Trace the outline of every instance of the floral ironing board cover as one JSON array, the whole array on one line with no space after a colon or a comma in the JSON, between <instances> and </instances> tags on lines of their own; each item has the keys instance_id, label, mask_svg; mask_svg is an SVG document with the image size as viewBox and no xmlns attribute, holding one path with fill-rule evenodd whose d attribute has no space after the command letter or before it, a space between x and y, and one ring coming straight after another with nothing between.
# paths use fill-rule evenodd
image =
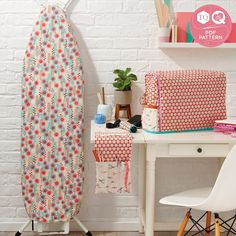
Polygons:
<instances>
[{"instance_id":1,"label":"floral ironing board cover","mask_svg":"<svg viewBox=\"0 0 236 236\"><path fill-rule=\"evenodd\" d=\"M24 60L22 86L22 139L21 143L22 171L22 192L24 199L25 208L30 218L39 222L48 222L68 221L79 212L81 203L83 184L83 144L82 140L83 130L83 90L84 84L80 62L80 55L76 40L74 39L72 27L68 21L64 12L60 7L49 5L42 10L31 35L26 51Z\"/></svg>"}]
</instances>

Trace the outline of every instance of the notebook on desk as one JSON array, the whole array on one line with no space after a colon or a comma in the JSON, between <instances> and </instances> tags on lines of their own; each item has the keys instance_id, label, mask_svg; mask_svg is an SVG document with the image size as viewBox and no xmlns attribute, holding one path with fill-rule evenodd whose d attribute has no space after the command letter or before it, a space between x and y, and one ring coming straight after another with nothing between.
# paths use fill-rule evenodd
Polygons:
<instances>
[{"instance_id":1,"label":"notebook on desk","mask_svg":"<svg viewBox=\"0 0 236 236\"><path fill-rule=\"evenodd\" d=\"M219 120L215 121L214 127L214 131L219 132L227 133L231 133L236 132L236 120L234 119L226 119L224 120Z\"/></svg>"}]
</instances>

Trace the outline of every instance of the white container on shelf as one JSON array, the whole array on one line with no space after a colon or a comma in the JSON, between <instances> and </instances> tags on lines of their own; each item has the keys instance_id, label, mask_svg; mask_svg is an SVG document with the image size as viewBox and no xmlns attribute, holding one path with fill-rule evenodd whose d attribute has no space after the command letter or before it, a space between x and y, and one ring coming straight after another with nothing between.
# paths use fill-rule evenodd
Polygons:
<instances>
[{"instance_id":1,"label":"white container on shelf","mask_svg":"<svg viewBox=\"0 0 236 236\"><path fill-rule=\"evenodd\" d=\"M170 28L164 27L163 28L159 28L158 34L159 36L159 42L170 42L170 32L171 32Z\"/></svg>"}]
</instances>

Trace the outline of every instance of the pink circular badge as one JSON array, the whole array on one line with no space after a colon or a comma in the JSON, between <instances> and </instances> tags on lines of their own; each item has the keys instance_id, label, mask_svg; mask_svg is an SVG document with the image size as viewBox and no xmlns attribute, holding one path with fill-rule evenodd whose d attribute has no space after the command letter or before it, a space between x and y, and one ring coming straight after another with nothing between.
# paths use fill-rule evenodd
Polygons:
<instances>
[{"instance_id":1,"label":"pink circular badge","mask_svg":"<svg viewBox=\"0 0 236 236\"><path fill-rule=\"evenodd\" d=\"M199 8L194 12L191 23L191 32L195 42L207 47L215 47L225 42L229 36L231 32L232 26L232 22L230 17L226 10L225 11L222 7L215 5L206 5Z\"/></svg>"}]
</instances>

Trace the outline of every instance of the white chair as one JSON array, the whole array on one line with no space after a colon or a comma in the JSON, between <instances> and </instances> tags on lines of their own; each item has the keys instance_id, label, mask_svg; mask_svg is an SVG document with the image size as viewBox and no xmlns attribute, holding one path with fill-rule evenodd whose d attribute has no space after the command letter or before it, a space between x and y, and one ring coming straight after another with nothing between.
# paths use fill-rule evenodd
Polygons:
<instances>
[{"instance_id":1,"label":"white chair","mask_svg":"<svg viewBox=\"0 0 236 236\"><path fill-rule=\"evenodd\" d=\"M193 226L190 229L186 234L195 226L196 226L201 233L205 233L206 236L209 236L211 231L215 230L215 236L220 236L220 226L227 230L229 236L229 233L236 234L236 231L232 228L236 220L236 215L227 220L220 219L219 213L234 210L236 209L236 144L227 156L221 168L214 186L213 187L198 189L191 190L179 193L162 198L159 202L162 204L169 205L185 207L190 209L187 213L179 229L177 236L182 236L188 223L189 219L193 222ZM192 218L191 213L191 209L193 209L205 211L205 214L197 221ZM199 222L206 214L206 227L204 228ZM214 213L215 217L215 223L211 225L211 214Z\"/></svg>"}]
</instances>

